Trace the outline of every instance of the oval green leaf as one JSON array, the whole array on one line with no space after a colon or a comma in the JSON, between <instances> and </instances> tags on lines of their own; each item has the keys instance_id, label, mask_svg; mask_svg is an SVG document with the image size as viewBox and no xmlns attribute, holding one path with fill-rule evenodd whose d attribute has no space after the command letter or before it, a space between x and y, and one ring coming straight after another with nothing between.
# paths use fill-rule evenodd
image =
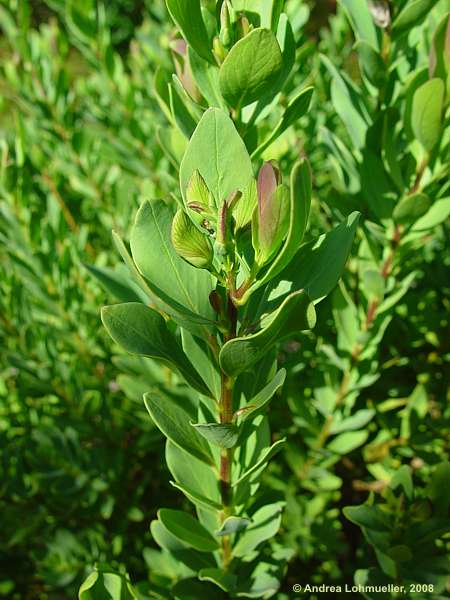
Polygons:
<instances>
[{"instance_id":1,"label":"oval green leaf","mask_svg":"<svg viewBox=\"0 0 450 600\"><path fill-rule=\"evenodd\" d=\"M216 550L220 547L218 543L203 525L192 516L181 511L170 509L162 509L158 511L158 518L167 529L172 534L186 544L202 552L211 552Z\"/></svg>"},{"instance_id":2,"label":"oval green leaf","mask_svg":"<svg viewBox=\"0 0 450 600\"><path fill-rule=\"evenodd\" d=\"M229 105L235 108L241 108L259 99L271 90L279 78L283 68L283 60L279 44L273 32L267 29L258 28L253 30L233 46L222 65L220 71L219 81L222 95Z\"/></svg>"},{"instance_id":3,"label":"oval green leaf","mask_svg":"<svg viewBox=\"0 0 450 600\"><path fill-rule=\"evenodd\" d=\"M104 326L116 343L132 354L141 355L165 361L175 367L191 386L205 395L210 396L211 394L201 378L191 364L182 350L173 334L169 331L163 318L160 314L141 303L130 302L122 304L107 306L102 309L101 316Z\"/></svg>"}]
</instances>

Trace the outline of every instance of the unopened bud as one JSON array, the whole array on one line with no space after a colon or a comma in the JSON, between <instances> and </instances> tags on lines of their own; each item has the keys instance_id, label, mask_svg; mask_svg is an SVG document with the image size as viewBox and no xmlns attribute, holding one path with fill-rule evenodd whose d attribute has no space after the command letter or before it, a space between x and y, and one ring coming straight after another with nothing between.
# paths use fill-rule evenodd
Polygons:
<instances>
[{"instance_id":1,"label":"unopened bud","mask_svg":"<svg viewBox=\"0 0 450 600\"><path fill-rule=\"evenodd\" d=\"M250 32L251 28L248 18L244 15L243 14L238 17L236 24L237 34L238 39L240 39L244 37Z\"/></svg>"},{"instance_id":2,"label":"unopened bud","mask_svg":"<svg viewBox=\"0 0 450 600\"><path fill-rule=\"evenodd\" d=\"M223 62L226 56L226 50L221 41L218 35L213 40L213 52L215 56L219 63L220 64Z\"/></svg>"},{"instance_id":3,"label":"unopened bud","mask_svg":"<svg viewBox=\"0 0 450 600\"><path fill-rule=\"evenodd\" d=\"M369 9L372 15L372 17L377 26L381 28L385 29L389 26L391 22L391 18L390 11L388 3L384 0L369 0Z\"/></svg>"},{"instance_id":4,"label":"unopened bud","mask_svg":"<svg viewBox=\"0 0 450 600\"><path fill-rule=\"evenodd\" d=\"M265 163L259 173L257 185L258 203L254 213L252 232L253 236L253 244L256 254L256 262L261 266L270 260L278 250L288 230L289 225L290 203L288 188L281 184L281 176L277 167L270 163Z\"/></svg>"},{"instance_id":5,"label":"unopened bud","mask_svg":"<svg viewBox=\"0 0 450 600\"><path fill-rule=\"evenodd\" d=\"M229 48L232 44L232 22L230 13L230 9L232 10L227 1L225 0L221 6L220 17L220 22L221 26L220 31L220 40L222 44L225 48Z\"/></svg>"},{"instance_id":6,"label":"unopened bud","mask_svg":"<svg viewBox=\"0 0 450 600\"><path fill-rule=\"evenodd\" d=\"M175 215L172 224L171 236L173 245L177 253L186 261L196 267L201 268L207 268L212 264L213 256L212 247L207 237L199 231L185 212L180 209Z\"/></svg>"}]
</instances>

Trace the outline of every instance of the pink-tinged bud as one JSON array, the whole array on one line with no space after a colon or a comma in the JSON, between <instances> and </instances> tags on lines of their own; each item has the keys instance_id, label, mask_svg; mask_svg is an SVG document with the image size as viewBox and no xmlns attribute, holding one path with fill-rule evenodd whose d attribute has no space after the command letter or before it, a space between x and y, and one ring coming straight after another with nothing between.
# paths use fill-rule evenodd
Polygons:
<instances>
[{"instance_id":1,"label":"pink-tinged bud","mask_svg":"<svg viewBox=\"0 0 450 600\"><path fill-rule=\"evenodd\" d=\"M177 38L171 42L170 46L171 48L177 76L185 90L192 99L197 102L201 100L201 96L193 76L188 57L188 47L184 39Z\"/></svg>"},{"instance_id":2,"label":"pink-tinged bud","mask_svg":"<svg viewBox=\"0 0 450 600\"><path fill-rule=\"evenodd\" d=\"M277 166L267 161L259 172L257 184L258 202L254 215L252 230L253 244L256 255L256 262L261 266L270 260L278 250L288 230L290 209L289 194L287 187L281 184L281 175Z\"/></svg>"}]
</instances>

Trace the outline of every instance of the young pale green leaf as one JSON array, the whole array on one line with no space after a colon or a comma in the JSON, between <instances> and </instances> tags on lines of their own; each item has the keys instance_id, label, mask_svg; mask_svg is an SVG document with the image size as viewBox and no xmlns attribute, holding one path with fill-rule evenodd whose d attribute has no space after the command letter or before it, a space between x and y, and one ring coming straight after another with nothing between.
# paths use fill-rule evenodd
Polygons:
<instances>
[{"instance_id":1,"label":"young pale green leaf","mask_svg":"<svg viewBox=\"0 0 450 600\"><path fill-rule=\"evenodd\" d=\"M95 572L91 573L80 587L78 595L79 600L111 600L138 600L139 596L133 587L128 577L117 573L100 570L96 570Z\"/></svg>"},{"instance_id":2,"label":"young pale green leaf","mask_svg":"<svg viewBox=\"0 0 450 600\"><path fill-rule=\"evenodd\" d=\"M305 232L309 216L311 201L311 171L307 160L302 160L294 165L291 175L290 206L289 229L284 243L277 257L264 274L260 276L256 282L236 301L240 304L245 304L252 293L282 272L293 259L299 248Z\"/></svg>"},{"instance_id":3,"label":"young pale green leaf","mask_svg":"<svg viewBox=\"0 0 450 600\"><path fill-rule=\"evenodd\" d=\"M257 475L264 469L271 458L279 451L286 440L284 438L277 441L271 446L262 451L260 456L257 461L236 480L232 484L233 487L236 487L246 482L254 480Z\"/></svg>"},{"instance_id":4,"label":"young pale green leaf","mask_svg":"<svg viewBox=\"0 0 450 600\"><path fill-rule=\"evenodd\" d=\"M198 55L210 63L214 64L214 59L211 51L211 47L208 36L202 16L200 0L166 0L166 5L171 16L179 28L184 37L187 42Z\"/></svg>"},{"instance_id":5,"label":"young pale green leaf","mask_svg":"<svg viewBox=\"0 0 450 600\"><path fill-rule=\"evenodd\" d=\"M233 555L237 557L242 557L251 552L266 540L275 536L279 529L281 522L281 516L284 504L279 502L273 504L269 504L257 510L251 517L252 522L240 536L239 539L233 549Z\"/></svg>"},{"instance_id":6,"label":"young pale green leaf","mask_svg":"<svg viewBox=\"0 0 450 600\"><path fill-rule=\"evenodd\" d=\"M280 369L272 380L250 400L247 406L245 406L241 418L242 422L254 418L263 412L278 389L282 387L284 383L286 375L285 369Z\"/></svg>"},{"instance_id":7,"label":"young pale green leaf","mask_svg":"<svg viewBox=\"0 0 450 600\"><path fill-rule=\"evenodd\" d=\"M201 552L211 552L216 550L220 547L218 543L211 535L195 518L188 514L181 511L169 509L160 509L158 512L158 518L170 533L186 544Z\"/></svg>"},{"instance_id":8,"label":"young pale green leaf","mask_svg":"<svg viewBox=\"0 0 450 600\"><path fill-rule=\"evenodd\" d=\"M216 536L220 537L232 535L241 531L245 530L251 522L249 519L235 516L230 516L225 519L222 524L219 530L215 532Z\"/></svg>"},{"instance_id":9,"label":"young pale green leaf","mask_svg":"<svg viewBox=\"0 0 450 600\"><path fill-rule=\"evenodd\" d=\"M304 291L300 290L288 296L277 310L267 318L268 324L255 334L235 338L229 341L222 347L219 357L221 368L231 377L235 377L246 370L265 356L272 346L282 339L295 333L313 328L316 320L315 311L309 298Z\"/></svg>"},{"instance_id":10,"label":"young pale green leaf","mask_svg":"<svg viewBox=\"0 0 450 600\"><path fill-rule=\"evenodd\" d=\"M144 403L150 415L157 426L167 438L180 448L208 465L213 465L214 463L211 451L207 443L195 430L190 424L190 415L170 398L160 395L148 393L144 395Z\"/></svg>"},{"instance_id":11,"label":"young pale green leaf","mask_svg":"<svg viewBox=\"0 0 450 600\"><path fill-rule=\"evenodd\" d=\"M444 82L440 78L435 78L428 81L422 85L415 91L412 103L411 124L414 135L428 153L431 151L440 139L442 126L442 116L444 104L445 90Z\"/></svg>"},{"instance_id":12,"label":"young pale green leaf","mask_svg":"<svg viewBox=\"0 0 450 600\"><path fill-rule=\"evenodd\" d=\"M235 44L230 51L221 66L219 80L222 95L229 105L235 108L241 108L259 99L269 92L280 76L283 66L283 61L280 47L276 38L272 31L262 28L258 28L253 30Z\"/></svg>"},{"instance_id":13,"label":"young pale green leaf","mask_svg":"<svg viewBox=\"0 0 450 600\"><path fill-rule=\"evenodd\" d=\"M205 395L210 396L210 392L185 355L173 334L169 331L163 318L160 314L143 304L131 302L122 304L107 306L102 309L101 316L104 325L111 337L128 352L162 360L174 366L191 386Z\"/></svg>"},{"instance_id":14,"label":"young pale green leaf","mask_svg":"<svg viewBox=\"0 0 450 600\"><path fill-rule=\"evenodd\" d=\"M299 92L289 103L284 113L270 135L260 144L252 154L252 159L258 158L270 145L273 142L281 136L283 132L291 126L307 112L309 108L313 92L313 87L307 87Z\"/></svg>"},{"instance_id":15,"label":"young pale green leaf","mask_svg":"<svg viewBox=\"0 0 450 600\"><path fill-rule=\"evenodd\" d=\"M394 37L397 37L408 32L409 30L418 25L422 24L423 20L438 1L439 0L410 0L404 7L397 16L393 22L391 32Z\"/></svg>"},{"instance_id":16,"label":"young pale green leaf","mask_svg":"<svg viewBox=\"0 0 450 600\"><path fill-rule=\"evenodd\" d=\"M229 423L212 423L206 424L201 423L192 425L207 441L216 445L222 448L231 448L235 446L239 435L239 429L236 425Z\"/></svg>"},{"instance_id":17,"label":"young pale green leaf","mask_svg":"<svg viewBox=\"0 0 450 600\"><path fill-rule=\"evenodd\" d=\"M331 436L340 433L348 431L357 430L365 427L373 418L376 412L372 409L361 409L351 416L343 419L339 421L334 420L331 426L329 431Z\"/></svg>"},{"instance_id":18,"label":"young pale green leaf","mask_svg":"<svg viewBox=\"0 0 450 600\"><path fill-rule=\"evenodd\" d=\"M358 40L363 40L377 50L379 49L379 42L376 27L367 2L365 1L360 2L352 0L339 0L340 4L344 7L350 19L354 31Z\"/></svg>"},{"instance_id":19,"label":"young pale green leaf","mask_svg":"<svg viewBox=\"0 0 450 600\"><path fill-rule=\"evenodd\" d=\"M369 435L367 431L363 430L364 431L351 431L345 432L332 439L327 446L327 450L337 454L343 455L348 453L365 443Z\"/></svg>"},{"instance_id":20,"label":"young pale green leaf","mask_svg":"<svg viewBox=\"0 0 450 600\"><path fill-rule=\"evenodd\" d=\"M187 186L194 172L198 171L204 179L208 188L213 194L217 203L223 202L232 192L238 190L243 191L249 184L253 177L252 164L244 143L238 133L232 121L226 113L219 109L211 108L205 112L190 141L180 167L180 185L182 194L185 199Z\"/></svg>"},{"instance_id":21,"label":"young pale green leaf","mask_svg":"<svg viewBox=\"0 0 450 600\"><path fill-rule=\"evenodd\" d=\"M166 304L175 320L180 313L186 319L196 323L207 324L211 323L215 318L213 310L208 301L209 294L215 287L215 279L205 270L198 269L186 263L176 252L171 242L171 232L173 217L173 212L164 202L160 201L151 202L145 201L139 210L132 230L130 243L133 259L141 274L146 278L148 286L152 289L153 293Z\"/></svg>"},{"instance_id":22,"label":"young pale green leaf","mask_svg":"<svg viewBox=\"0 0 450 600\"><path fill-rule=\"evenodd\" d=\"M409 195L402 198L393 211L393 218L396 223L404 225L412 225L430 209L432 203L430 197L423 193L416 193L418 194Z\"/></svg>"}]
</instances>

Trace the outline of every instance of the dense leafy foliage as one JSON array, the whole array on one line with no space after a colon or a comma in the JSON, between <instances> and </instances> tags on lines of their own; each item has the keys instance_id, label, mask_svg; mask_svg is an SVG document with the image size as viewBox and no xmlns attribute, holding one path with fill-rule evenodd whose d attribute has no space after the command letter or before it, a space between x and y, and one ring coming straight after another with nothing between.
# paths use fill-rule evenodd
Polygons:
<instances>
[{"instance_id":1,"label":"dense leafy foliage","mask_svg":"<svg viewBox=\"0 0 450 600\"><path fill-rule=\"evenodd\" d=\"M1 483L0 596L13 599L120 598L294 597L293 584L360 585L359 597L391 597L369 590L370 585L404 585L406 598L443 598L448 590L450 546L448 344L449 277L448 220L450 213L449 164L450 25L448 0L339 1L337 7L294 0L103 2L1 0L0 139L0 398Z\"/></svg>"}]
</instances>

